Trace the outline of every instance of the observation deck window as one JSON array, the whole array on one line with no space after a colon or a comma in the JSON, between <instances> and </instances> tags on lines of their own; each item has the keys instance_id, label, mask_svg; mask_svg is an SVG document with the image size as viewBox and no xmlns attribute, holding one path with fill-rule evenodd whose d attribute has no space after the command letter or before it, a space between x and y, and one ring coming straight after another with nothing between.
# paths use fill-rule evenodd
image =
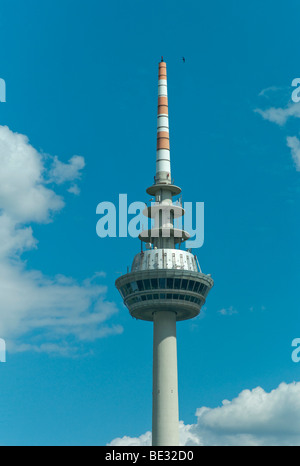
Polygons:
<instances>
[{"instance_id":1,"label":"observation deck window","mask_svg":"<svg viewBox=\"0 0 300 466\"><path fill-rule=\"evenodd\" d=\"M195 285L194 290L192 290L196 293L198 293L199 289L201 285L200 281L199 283L198 281Z\"/></svg>"},{"instance_id":2,"label":"observation deck window","mask_svg":"<svg viewBox=\"0 0 300 466\"><path fill-rule=\"evenodd\" d=\"M181 279L175 279L174 282L175 282L174 284L174 288L176 289L180 289Z\"/></svg>"},{"instance_id":3,"label":"observation deck window","mask_svg":"<svg viewBox=\"0 0 300 466\"><path fill-rule=\"evenodd\" d=\"M152 279L151 278L151 283L152 289L158 289L158 279L156 278Z\"/></svg>"},{"instance_id":4,"label":"observation deck window","mask_svg":"<svg viewBox=\"0 0 300 466\"><path fill-rule=\"evenodd\" d=\"M169 289L173 289L174 285L174 280L171 278L167 278L167 288Z\"/></svg>"},{"instance_id":5,"label":"observation deck window","mask_svg":"<svg viewBox=\"0 0 300 466\"><path fill-rule=\"evenodd\" d=\"M138 290L140 291L144 291L144 285L142 280L138 280L140 281L137 281Z\"/></svg>"},{"instance_id":6,"label":"observation deck window","mask_svg":"<svg viewBox=\"0 0 300 466\"><path fill-rule=\"evenodd\" d=\"M128 291L129 289L130 287L130 291L128 292L132 293L138 291L138 286L136 282L132 282L132 283L127 285L128 288L129 286Z\"/></svg>"},{"instance_id":7,"label":"observation deck window","mask_svg":"<svg viewBox=\"0 0 300 466\"><path fill-rule=\"evenodd\" d=\"M165 289L166 287L166 279L164 278L159 278L159 288Z\"/></svg>"},{"instance_id":8,"label":"observation deck window","mask_svg":"<svg viewBox=\"0 0 300 466\"><path fill-rule=\"evenodd\" d=\"M206 297L207 297L209 291L209 287L208 286L204 286L203 294L205 298Z\"/></svg>"},{"instance_id":9,"label":"observation deck window","mask_svg":"<svg viewBox=\"0 0 300 466\"><path fill-rule=\"evenodd\" d=\"M188 289L189 291L193 291L194 285L195 285L195 281L191 280L190 280L188 285Z\"/></svg>"},{"instance_id":10,"label":"observation deck window","mask_svg":"<svg viewBox=\"0 0 300 466\"><path fill-rule=\"evenodd\" d=\"M201 294L202 294L205 287L204 283L203 285L202 283L199 288L199 291L197 291Z\"/></svg>"},{"instance_id":11,"label":"observation deck window","mask_svg":"<svg viewBox=\"0 0 300 466\"><path fill-rule=\"evenodd\" d=\"M186 290L188 285L188 280L183 279L181 284L181 288L182 290Z\"/></svg>"},{"instance_id":12,"label":"observation deck window","mask_svg":"<svg viewBox=\"0 0 300 466\"><path fill-rule=\"evenodd\" d=\"M151 286L150 281L149 279L145 279L144 282L144 286L145 290L151 290Z\"/></svg>"}]
</instances>

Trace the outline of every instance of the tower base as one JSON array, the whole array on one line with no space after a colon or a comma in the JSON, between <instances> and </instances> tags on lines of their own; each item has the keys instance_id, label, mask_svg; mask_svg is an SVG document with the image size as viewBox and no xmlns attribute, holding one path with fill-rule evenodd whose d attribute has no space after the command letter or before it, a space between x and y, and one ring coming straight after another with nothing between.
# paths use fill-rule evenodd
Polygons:
<instances>
[{"instance_id":1,"label":"tower base","mask_svg":"<svg viewBox=\"0 0 300 466\"><path fill-rule=\"evenodd\" d=\"M162 311L154 313L153 319L154 325L153 352L153 407L152 430L152 446L179 446L179 419L178 396L178 380L177 357L176 320L176 314L173 312Z\"/></svg>"}]
</instances>

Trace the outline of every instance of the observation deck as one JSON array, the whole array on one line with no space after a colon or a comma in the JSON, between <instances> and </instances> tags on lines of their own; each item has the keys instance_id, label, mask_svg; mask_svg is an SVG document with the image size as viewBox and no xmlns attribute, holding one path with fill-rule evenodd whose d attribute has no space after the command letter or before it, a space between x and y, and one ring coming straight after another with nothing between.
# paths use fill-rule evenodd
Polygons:
<instances>
[{"instance_id":1,"label":"observation deck","mask_svg":"<svg viewBox=\"0 0 300 466\"><path fill-rule=\"evenodd\" d=\"M135 256L130 273L122 276L116 281L116 285L132 317L152 322L154 313L158 311L171 311L175 313L177 322L198 316L213 283L211 276L202 273L197 259L192 253L175 249L155 249L143 252Z\"/></svg>"}]
</instances>

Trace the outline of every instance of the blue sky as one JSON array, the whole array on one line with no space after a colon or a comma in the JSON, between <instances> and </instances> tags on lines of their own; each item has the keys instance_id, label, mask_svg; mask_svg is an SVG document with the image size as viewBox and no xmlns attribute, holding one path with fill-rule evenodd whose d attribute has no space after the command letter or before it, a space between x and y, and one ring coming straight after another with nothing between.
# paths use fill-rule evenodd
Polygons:
<instances>
[{"instance_id":1,"label":"blue sky","mask_svg":"<svg viewBox=\"0 0 300 466\"><path fill-rule=\"evenodd\" d=\"M157 66L162 54L167 62L168 74L172 173L187 202L205 202L205 244L197 253L203 272L212 274L216 283L199 318L178 325L180 419L187 425L197 425L196 409L206 406L213 411L227 399L242 407L244 390L249 390L253 399L261 393L253 390L260 386L269 400L282 395L282 404L298 405L300 366L291 360L292 340L300 337L299 300L299 220L300 188L299 111L290 116L292 80L300 76L298 55L299 5L297 1L219 1L213 2L141 1L51 0L2 0L0 5L1 77L7 84L7 103L0 103L1 145L0 230L0 279L0 337L8 340L7 364L0 364L0 445L103 445L125 436L138 438L151 429L152 325L131 319L113 284L141 248L137 239L99 239L96 234L96 206L103 201L117 202L119 193L128 193L128 202L148 200L145 189L152 184L155 167L157 92ZM242 433L267 443L270 436L269 425L242 427L237 420L228 443L237 444ZM204 442L226 442L220 433L200 430L199 417L195 435ZM281 430L273 442L293 442L293 438ZM274 409L274 424L283 419Z\"/></svg>"}]
</instances>

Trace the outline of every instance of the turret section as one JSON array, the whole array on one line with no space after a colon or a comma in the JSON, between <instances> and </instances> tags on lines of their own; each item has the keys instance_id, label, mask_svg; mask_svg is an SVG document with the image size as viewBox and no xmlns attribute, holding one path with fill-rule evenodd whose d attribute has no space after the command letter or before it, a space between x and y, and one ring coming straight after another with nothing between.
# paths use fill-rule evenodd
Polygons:
<instances>
[{"instance_id":1,"label":"turret section","mask_svg":"<svg viewBox=\"0 0 300 466\"><path fill-rule=\"evenodd\" d=\"M168 106L167 73L166 63L162 60L159 64L158 99L157 147L156 170L155 182L153 186L147 189L147 193L155 197L155 202L145 209L144 215L154 220L154 224L152 228L141 233L139 239L144 242L149 243L155 248L162 249L174 249L176 245L188 240L191 236L187 232L174 226L174 219L184 216L184 210L180 202L173 203L173 197L181 193L181 189L172 184L171 172L170 151L169 125Z\"/></svg>"}]
</instances>

